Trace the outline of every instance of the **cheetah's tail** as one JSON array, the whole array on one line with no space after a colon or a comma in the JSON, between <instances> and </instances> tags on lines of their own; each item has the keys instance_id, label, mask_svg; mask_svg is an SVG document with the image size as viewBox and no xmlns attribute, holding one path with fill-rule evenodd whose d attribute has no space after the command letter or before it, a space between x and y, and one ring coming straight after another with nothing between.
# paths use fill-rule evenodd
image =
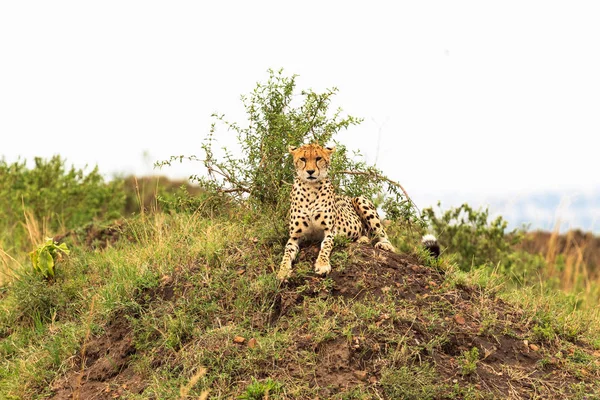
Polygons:
<instances>
[{"instance_id":1,"label":"cheetah's tail","mask_svg":"<svg viewBox=\"0 0 600 400\"><path fill-rule=\"evenodd\" d=\"M440 254L440 247L436 237L431 234L427 234L422 237L421 243L429 252L434 258L438 258Z\"/></svg>"}]
</instances>

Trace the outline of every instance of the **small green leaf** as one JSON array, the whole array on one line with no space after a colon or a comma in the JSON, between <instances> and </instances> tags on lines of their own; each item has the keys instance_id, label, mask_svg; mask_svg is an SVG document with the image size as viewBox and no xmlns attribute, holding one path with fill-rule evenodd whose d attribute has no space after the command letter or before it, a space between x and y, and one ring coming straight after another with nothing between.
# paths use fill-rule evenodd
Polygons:
<instances>
[{"instance_id":1,"label":"small green leaf","mask_svg":"<svg viewBox=\"0 0 600 400\"><path fill-rule=\"evenodd\" d=\"M54 277L54 260L48 249L49 248L44 247L40 252L39 257L39 267L42 273L46 276Z\"/></svg>"},{"instance_id":2,"label":"small green leaf","mask_svg":"<svg viewBox=\"0 0 600 400\"><path fill-rule=\"evenodd\" d=\"M34 250L29 253L32 264L34 268L34 270L39 271L39 262L38 264L39 257L38 250Z\"/></svg>"},{"instance_id":3,"label":"small green leaf","mask_svg":"<svg viewBox=\"0 0 600 400\"><path fill-rule=\"evenodd\" d=\"M65 254L67 255L71 252L70 251L65 243L63 243L56 247L60 250Z\"/></svg>"}]
</instances>

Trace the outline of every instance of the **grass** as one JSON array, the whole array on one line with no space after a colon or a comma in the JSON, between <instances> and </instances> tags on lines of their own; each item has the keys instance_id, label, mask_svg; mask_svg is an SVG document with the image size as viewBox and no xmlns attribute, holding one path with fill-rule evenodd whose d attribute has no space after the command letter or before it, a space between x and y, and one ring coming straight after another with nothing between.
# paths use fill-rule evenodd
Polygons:
<instances>
[{"instance_id":1,"label":"grass","mask_svg":"<svg viewBox=\"0 0 600 400\"><path fill-rule=\"evenodd\" d=\"M596 309L583 309L577 297L538 287L515 289L498 270L480 269L469 272L460 271L447 256L434 261L403 236L392 237L413 254L392 258L363 246L338 241L332 255L333 273L326 279L315 277L311 270L317 247L303 248L289 284L283 286L274 278L284 241L277 239L280 227L266 216L253 215L244 210L232 210L221 215L145 213L119 224L118 235L100 247L75 233L65 239L73 253L56 266L56 278L48 282L22 266L18 278L0 291L0 394L6 399L45 398L54 392L67 395L74 382L79 397L90 395L88 381L76 375L82 371L111 394L134 399L167 398L243 398L247 399L328 398L337 399L402 398L519 398L535 394L589 397L598 394L600 327ZM528 365L510 355L516 348L532 360Z\"/></svg>"}]
</instances>

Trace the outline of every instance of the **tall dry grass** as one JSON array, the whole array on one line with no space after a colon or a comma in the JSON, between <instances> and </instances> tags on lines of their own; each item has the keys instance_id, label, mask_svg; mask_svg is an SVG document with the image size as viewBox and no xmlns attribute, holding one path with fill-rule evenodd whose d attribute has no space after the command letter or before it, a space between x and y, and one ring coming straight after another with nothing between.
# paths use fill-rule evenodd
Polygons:
<instances>
[{"instance_id":1,"label":"tall dry grass","mask_svg":"<svg viewBox=\"0 0 600 400\"><path fill-rule=\"evenodd\" d=\"M47 218L43 218L41 221L37 219L32 211L23 208L23 219L20 223L24 228L27 233L27 241L16 244L12 237L0 236L0 286L4 285L14 279L23 268L28 256L28 252L44 241L45 237L53 237L48 227Z\"/></svg>"},{"instance_id":2,"label":"tall dry grass","mask_svg":"<svg viewBox=\"0 0 600 400\"><path fill-rule=\"evenodd\" d=\"M530 232L522 248L528 252L541 254L544 258L546 266L541 275L544 282L551 283L567 293L575 293L594 303L600 300L600 239L592 234L576 230L571 230L564 234L560 234L560 223L556 223L553 232Z\"/></svg>"}]
</instances>

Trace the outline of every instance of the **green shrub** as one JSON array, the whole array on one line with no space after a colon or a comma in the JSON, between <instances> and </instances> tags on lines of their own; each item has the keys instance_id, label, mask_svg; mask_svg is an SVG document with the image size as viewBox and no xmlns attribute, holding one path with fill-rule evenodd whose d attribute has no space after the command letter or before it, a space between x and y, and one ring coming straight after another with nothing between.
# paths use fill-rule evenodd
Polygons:
<instances>
[{"instance_id":1,"label":"green shrub","mask_svg":"<svg viewBox=\"0 0 600 400\"><path fill-rule=\"evenodd\" d=\"M52 232L76 228L97 219L105 219L116 218L120 215L125 199L120 180L105 182L97 167L88 172L84 169L66 168L65 160L57 155L48 160L36 157L32 168L28 167L25 159L8 164L4 159L0 160L0 230L2 234L0 242L4 242L4 247L16 247L20 250L25 250L29 236L24 218L25 212L30 212L33 220L47 231Z\"/></svg>"},{"instance_id":2,"label":"green shrub","mask_svg":"<svg viewBox=\"0 0 600 400\"><path fill-rule=\"evenodd\" d=\"M172 206L175 202L175 208L185 204L176 204L180 196L186 201L184 212L191 208L194 212L193 204L198 203L197 199L202 195L203 191L199 186L190 184L187 179L185 180L171 179L164 176L127 176L123 178L123 190L125 194L125 202L123 214L126 215L138 214L143 212L164 211L172 211Z\"/></svg>"},{"instance_id":3,"label":"green shrub","mask_svg":"<svg viewBox=\"0 0 600 400\"><path fill-rule=\"evenodd\" d=\"M12 284L10 294L5 301L10 307L11 312L5 314L0 317L0 333L4 332L5 334L11 331L18 325L33 326L39 326L52 320L52 317L63 302L64 298L61 292L59 284L48 284L48 282L33 274L25 274Z\"/></svg>"},{"instance_id":4,"label":"green shrub","mask_svg":"<svg viewBox=\"0 0 600 400\"><path fill-rule=\"evenodd\" d=\"M459 207L449 209L438 216L431 207L423 210L423 215L430 223L435 234L447 253L454 254L457 262L461 269L466 271L474 267L485 265L495 266L506 261L509 255L513 253L514 245L520 242L523 236L523 232L517 229L507 232L507 222L500 216L489 222L489 209L475 210L466 203ZM437 206L441 209L440 202Z\"/></svg>"},{"instance_id":5,"label":"green shrub","mask_svg":"<svg viewBox=\"0 0 600 400\"><path fill-rule=\"evenodd\" d=\"M435 369L430 365L422 365L420 366L403 366L397 369L386 369L382 371L381 384L387 396L391 399L395 399L420 400L437 398L438 392L440 388L437 384L438 378Z\"/></svg>"},{"instance_id":6,"label":"green shrub","mask_svg":"<svg viewBox=\"0 0 600 400\"><path fill-rule=\"evenodd\" d=\"M412 222L418 220L413 207L400 185L384 176L378 169L365 163L359 152L352 152L334 139L340 132L360 123L361 119L349 115L343 116L341 109L331 112L330 107L337 88L331 88L319 94L311 90L296 91L296 76L286 77L281 70L277 72L270 70L267 83L258 83L252 93L241 98L249 121L247 125L230 122L221 114L213 114L215 121L202 146L204 154L201 160L195 156L174 156L169 160L158 162L156 166L164 166L184 159L201 161L206 169L206 175L195 175L190 178L199 182L201 186L215 193L225 193L235 200L241 201L260 211L272 210L279 216L286 216L289 206L288 196L296 173L288 155L288 147L300 145L307 142L316 142L322 145L335 143L336 149L331 161L331 177L341 192L351 196L362 195L372 198L380 196L382 207L388 218ZM221 158L217 153L217 126L223 126L237 136L237 149L223 148Z\"/></svg>"}]
</instances>

